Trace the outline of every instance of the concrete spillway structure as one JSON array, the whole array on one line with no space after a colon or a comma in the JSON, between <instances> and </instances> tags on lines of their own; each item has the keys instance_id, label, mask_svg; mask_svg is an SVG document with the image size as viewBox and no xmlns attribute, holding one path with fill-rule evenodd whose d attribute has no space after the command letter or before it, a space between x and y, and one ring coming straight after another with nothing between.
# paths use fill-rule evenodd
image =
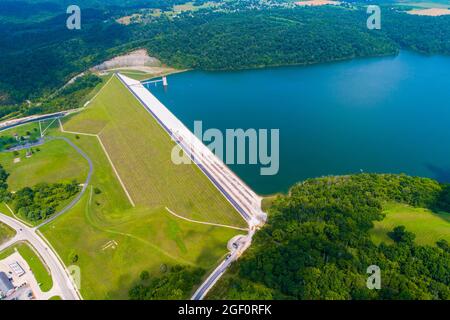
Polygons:
<instances>
[{"instance_id":1,"label":"concrete spillway structure","mask_svg":"<svg viewBox=\"0 0 450 320\"><path fill-rule=\"evenodd\" d=\"M189 157L204 173L226 198L248 223L251 229L264 224L267 218L266 214L261 210L261 203L262 199L235 174L199 139L148 90L138 81L117 73L118 77L121 81L139 101Z\"/></svg>"}]
</instances>

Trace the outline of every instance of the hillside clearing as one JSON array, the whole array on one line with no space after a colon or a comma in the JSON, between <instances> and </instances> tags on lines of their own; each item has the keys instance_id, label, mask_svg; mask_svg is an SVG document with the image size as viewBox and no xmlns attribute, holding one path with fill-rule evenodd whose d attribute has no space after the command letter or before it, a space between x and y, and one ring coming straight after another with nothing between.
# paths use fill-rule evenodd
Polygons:
<instances>
[{"instance_id":1,"label":"hillside clearing","mask_svg":"<svg viewBox=\"0 0 450 320\"><path fill-rule=\"evenodd\" d=\"M381 221L375 222L374 228L370 231L373 241L378 244L382 242L393 243L392 239L390 239L387 233L393 230L394 227L402 225L405 226L407 231L413 232L416 236L415 242L420 245L435 245L437 240L444 239L450 242L450 214L442 212L440 213L435 213L427 209L411 207L403 204L394 203L390 203L385 206L385 211L386 217Z\"/></svg>"}]
</instances>

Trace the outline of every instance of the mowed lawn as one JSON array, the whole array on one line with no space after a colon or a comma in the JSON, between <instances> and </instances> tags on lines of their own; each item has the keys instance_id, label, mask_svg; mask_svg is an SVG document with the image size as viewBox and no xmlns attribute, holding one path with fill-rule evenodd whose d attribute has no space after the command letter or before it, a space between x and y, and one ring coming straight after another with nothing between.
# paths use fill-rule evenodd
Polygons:
<instances>
[{"instance_id":1,"label":"mowed lawn","mask_svg":"<svg viewBox=\"0 0 450 320\"><path fill-rule=\"evenodd\" d=\"M0 223L0 244L4 243L5 242L9 239L13 237L15 235L15 231L6 225L2 223Z\"/></svg>"},{"instance_id":2,"label":"mowed lawn","mask_svg":"<svg viewBox=\"0 0 450 320\"><path fill-rule=\"evenodd\" d=\"M197 220L241 227L245 227L246 223L233 207L200 170L196 165L174 165L171 160L171 153L174 143L167 134L118 79L114 77L85 111L70 118L64 125L65 130L95 134L99 135L109 154L133 201L139 206L153 209L167 207L180 215Z\"/></svg>"},{"instance_id":3,"label":"mowed lawn","mask_svg":"<svg viewBox=\"0 0 450 320\"><path fill-rule=\"evenodd\" d=\"M28 132L32 138L38 138L40 134L39 124L37 122L33 122L25 124L9 129L0 132L0 136L9 136L13 137L14 135L23 136L27 135Z\"/></svg>"},{"instance_id":4,"label":"mowed lawn","mask_svg":"<svg viewBox=\"0 0 450 320\"><path fill-rule=\"evenodd\" d=\"M161 206L150 207L142 206L132 207L118 181L96 137L82 136L76 140L74 135L64 134L86 152L94 163L94 173L89 190L72 210L41 229L45 236L56 249L67 266L72 264L71 258L75 253L79 257L76 263L81 269L81 293L84 299L128 299L128 289L139 279L139 274L144 270L149 271L152 277L161 276L161 265L172 266L176 264L191 265L201 267L208 271L212 270L227 253L226 245L228 240L240 232L232 229L202 225L188 222L172 216ZM100 193L90 192L97 187Z\"/></svg>"},{"instance_id":5,"label":"mowed lawn","mask_svg":"<svg viewBox=\"0 0 450 320\"><path fill-rule=\"evenodd\" d=\"M385 206L386 217L382 221L376 222L374 228L370 231L373 241L378 244L382 242L389 243L394 242L388 237L387 233L393 230L394 227L404 225L408 231L412 232L416 235L415 242L421 245L435 245L437 240L444 239L450 242L450 214L444 212L436 213L424 208L415 208L402 204L394 203L390 203Z\"/></svg>"},{"instance_id":6,"label":"mowed lawn","mask_svg":"<svg viewBox=\"0 0 450 320\"><path fill-rule=\"evenodd\" d=\"M74 179L81 183L85 180L89 169L87 161L70 146L67 142L60 140L52 140L46 142L42 145L33 148L34 152L31 157L27 158L25 149L20 151L17 157L11 152L0 152L0 163L10 175L7 181L10 191L16 191L24 187L31 187L42 182L52 183L63 182L70 182ZM13 162L19 157L19 162Z\"/></svg>"}]
</instances>

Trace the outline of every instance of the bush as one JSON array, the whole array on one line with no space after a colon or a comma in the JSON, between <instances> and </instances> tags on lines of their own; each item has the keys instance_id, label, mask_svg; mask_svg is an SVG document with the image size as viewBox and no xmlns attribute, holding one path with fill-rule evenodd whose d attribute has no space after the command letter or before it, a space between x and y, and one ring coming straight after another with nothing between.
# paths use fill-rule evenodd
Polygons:
<instances>
[{"instance_id":1,"label":"bush","mask_svg":"<svg viewBox=\"0 0 450 320\"><path fill-rule=\"evenodd\" d=\"M69 256L69 259L71 263L75 263L78 262L79 258L78 254L74 253L76 252L71 252Z\"/></svg>"},{"instance_id":2,"label":"bush","mask_svg":"<svg viewBox=\"0 0 450 320\"><path fill-rule=\"evenodd\" d=\"M141 284L134 286L129 292L130 299L135 300L165 300L172 299L176 300L183 299L187 299L194 286L195 285L200 282L205 271L203 269L177 265L171 268L171 270L161 277L157 278L153 278L148 286ZM141 280L142 278L142 272L141 274Z\"/></svg>"},{"instance_id":3,"label":"bush","mask_svg":"<svg viewBox=\"0 0 450 320\"><path fill-rule=\"evenodd\" d=\"M145 281L149 279L150 277L150 275L148 271L142 271L140 275L140 279L143 281Z\"/></svg>"}]
</instances>

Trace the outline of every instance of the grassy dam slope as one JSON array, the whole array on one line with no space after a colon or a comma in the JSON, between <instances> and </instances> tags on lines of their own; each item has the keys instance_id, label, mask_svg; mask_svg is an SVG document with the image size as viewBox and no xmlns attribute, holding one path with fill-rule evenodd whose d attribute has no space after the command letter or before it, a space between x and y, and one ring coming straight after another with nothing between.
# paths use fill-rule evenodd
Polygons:
<instances>
[{"instance_id":1,"label":"grassy dam slope","mask_svg":"<svg viewBox=\"0 0 450 320\"><path fill-rule=\"evenodd\" d=\"M166 207L181 216L203 222L209 222L239 227L246 227L245 221L195 165L173 165L170 156L174 143L152 117L120 82L114 76L85 110L62 122L64 133L58 128L52 128L48 135L68 137L93 160L94 172L89 189L74 208L41 229L67 265L75 264L81 268L81 293L84 299L128 299L128 291L139 279L139 274L144 270L149 271L151 277L160 277L167 267L177 264L198 267L210 272L228 252L226 245L233 236L246 232L228 228L202 224L184 220L169 213Z\"/></svg>"}]
</instances>

